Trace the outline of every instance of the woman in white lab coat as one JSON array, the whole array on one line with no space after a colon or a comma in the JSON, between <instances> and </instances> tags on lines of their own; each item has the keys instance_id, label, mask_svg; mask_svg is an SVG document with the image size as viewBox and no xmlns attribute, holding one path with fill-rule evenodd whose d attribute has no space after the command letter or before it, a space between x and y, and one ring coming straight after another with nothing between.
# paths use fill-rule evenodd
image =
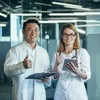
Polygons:
<instances>
[{"instance_id":1,"label":"woman in white lab coat","mask_svg":"<svg viewBox=\"0 0 100 100\"><path fill-rule=\"evenodd\" d=\"M52 65L52 70L55 72L59 72L59 75L57 75L53 76L53 79L58 79L58 80L55 92L54 99L55 100L88 100L88 98L84 84L84 82L85 82L90 79L91 75L90 66L90 57L86 49L80 48L79 39L79 35L74 25L72 24L67 24L69 25L64 25L62 28L60 36L60 42L58 50L56 53L54 53ZM72 62L72 61L67 63L65 62L64 64L65 59L74 59L78 62Z\"/></svg>"},{"instance_id":2,"label":"woman in white lab coat","mask_svg":"<svg viewBox=\"0 0 100 100\"><path fill-rule=\"evenodd\" d=\"M49 57L46 50L39 46L36 42L36 39L37 41L39 35L40 25L38 21L34 19L30 19L25 22L24 21L23 28L23 33L25 40L21 43L13 47L8 51L4 65L4 70L6 75L12 78L12 100L46 100L46 96L45 91L44 84L49 85L50 85L50 78L46 79L35 80L31 79L26 79L26 77L35 73L38 73L45 72L49 71L50 66Z\"/></svg>"}]
</instances>

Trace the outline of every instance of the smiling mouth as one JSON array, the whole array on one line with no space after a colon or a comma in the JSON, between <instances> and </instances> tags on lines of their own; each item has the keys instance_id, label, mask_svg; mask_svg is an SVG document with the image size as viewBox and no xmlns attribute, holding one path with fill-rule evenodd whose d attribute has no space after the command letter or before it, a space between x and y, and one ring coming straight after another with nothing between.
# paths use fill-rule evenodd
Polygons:
<instances>
[{"instance_id":1,"label":"smiling mouth","mask_svg":"<svg viewBox=\"0 0 100 100\"><path fill-rule=\"evenodd\" d=\"M67 40L66 40L66 42L72 42Z\"/></svg>"},{"instance_id":2,"label":"smiling mouth","mask_svg":"<svg viewBox=\"0 0 100 100\"><path fill-rule=\"evenodd\" d=\"M38 36L34 35L36 36L31 36L31 38L36 38Z\"/></svg>"}]
</instances>

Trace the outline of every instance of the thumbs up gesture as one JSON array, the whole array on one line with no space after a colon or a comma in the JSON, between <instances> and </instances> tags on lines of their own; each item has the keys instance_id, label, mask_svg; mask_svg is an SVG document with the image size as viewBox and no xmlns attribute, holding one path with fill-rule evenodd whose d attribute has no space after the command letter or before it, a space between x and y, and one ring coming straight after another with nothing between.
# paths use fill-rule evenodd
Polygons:
<instances>
[{"instance_id":1,"label":"thumbs up gesture","mask_svg":"<svg viewBox=\"0 0 100 100\"><path fill-rule=\"evenodd\" d=\"M28 55L27 55L24 60L23 63L23 64L26 70L27 69L32 68L32 61L30 60L28 60Z\"/></svg>"}]
</instances>

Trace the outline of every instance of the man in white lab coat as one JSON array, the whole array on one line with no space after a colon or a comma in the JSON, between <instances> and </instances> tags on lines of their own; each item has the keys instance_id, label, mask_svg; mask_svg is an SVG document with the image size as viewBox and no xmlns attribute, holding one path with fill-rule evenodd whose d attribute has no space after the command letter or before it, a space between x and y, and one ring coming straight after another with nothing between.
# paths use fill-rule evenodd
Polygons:
<instances>
[{"instance_id":1,"label":"man in white lab coat","mask_svg":"<svg viewBox=\"0 0 100 100\"><path fill-rule=\"evenodd\" d=\"M46 100L46 96L45 91L44 84L50 85L50 78L43 78L39 80L27 79L25 78L35 73L48 72L50 68L49 56L48 55L47 51L38 45L36 42L39 36L40 32L40 24L37 20L33 19L30 19L25 22L24 22L23 26L23 30L24 40L23 42L13 47L8 51L4 65L4 71L7 76L12 78L12 100Z\"/></svg>"}]
</instances>

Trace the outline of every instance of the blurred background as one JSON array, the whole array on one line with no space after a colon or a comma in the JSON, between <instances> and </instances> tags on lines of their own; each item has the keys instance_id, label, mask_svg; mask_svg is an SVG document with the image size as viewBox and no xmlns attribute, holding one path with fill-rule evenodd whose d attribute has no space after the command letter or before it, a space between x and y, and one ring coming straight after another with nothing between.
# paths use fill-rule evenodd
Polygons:
<instances>
[{"instance_id":1,"label":"blurred background","mask_svg":"<svg viewBox=\"0 0 100 100\"><path fill-rule=\"evenodd\" d=\"M75 24L79 33L81 41L81 47L86 48L90 55L91 59L91 66L92 76L90 80L86 83L85 84L87 91L89 99L90 100L100 100L100 94L99 96L100 88L100 71L99 73L100 67L99 61L100 57L100 44L99 46L100 40L100 0L0 0L0 100L11 100L11 79L5 76L4 72L3 67L4 62L7 51L13 46L21 42L22 42L23 38L22 31L22 26L24 21L30 18L34 18L38 19L41 24L41 34L38 40L38 44L40 45L47 50L50 56L50 61L52 61L52 58L53 54L57 49L59 42L59 32L61 28L64 24L71 23ZM51 87L46 87L47 99L48 100L53 100L53 97L56 85L56 82L52 82L52 83Z\"/></svg>"}]
</instances>

